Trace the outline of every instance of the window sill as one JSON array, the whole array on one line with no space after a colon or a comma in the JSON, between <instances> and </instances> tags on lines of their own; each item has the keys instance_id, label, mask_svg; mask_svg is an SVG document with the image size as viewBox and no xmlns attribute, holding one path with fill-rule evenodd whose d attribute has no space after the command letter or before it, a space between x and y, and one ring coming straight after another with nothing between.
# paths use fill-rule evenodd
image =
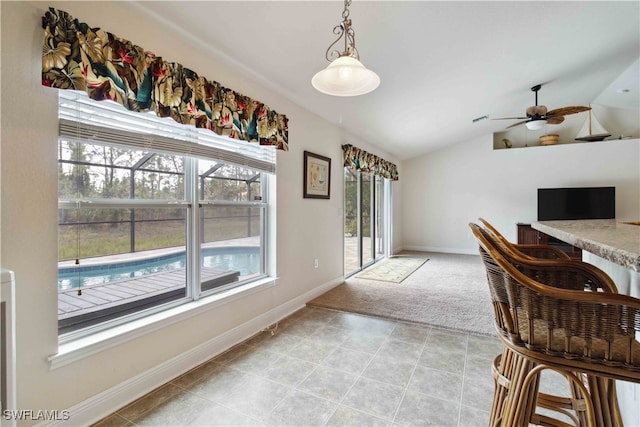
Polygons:
<instances>
[{"instance_id":1,"label":"window sill","mask_svg":"<svg viewBox=\"0 0 640 427\"><path fill-rule=\"evenodd\" d=\"M278 284L276 278L270 277L191 302L106 330L59 345L58 352L48 357L50 371L83 359L97 353L164 328L171 325L247 296Z\"/></svg>"}]
</instances>

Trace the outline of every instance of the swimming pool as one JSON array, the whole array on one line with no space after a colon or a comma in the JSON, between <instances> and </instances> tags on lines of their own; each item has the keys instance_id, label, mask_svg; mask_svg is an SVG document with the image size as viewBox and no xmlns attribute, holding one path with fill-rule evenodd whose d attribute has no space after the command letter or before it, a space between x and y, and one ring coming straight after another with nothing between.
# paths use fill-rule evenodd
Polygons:
<instances>
[{"instance_id":1,"label":"swimming pool","mask_svg":"<svg viewBox=\"0 0 640 427\"><path fill-rule=\"evenodd\" d=\"M139 277L146 275L185 268L185 251L153 258L126 262L91 266L67 267L58 269L58 289L63 290L105 283ZM256 247L241 247L207 248L202 250L202 266L231 271L240 271L240 277L260 273L260 249Z\"/></svg>"}]
</instances>

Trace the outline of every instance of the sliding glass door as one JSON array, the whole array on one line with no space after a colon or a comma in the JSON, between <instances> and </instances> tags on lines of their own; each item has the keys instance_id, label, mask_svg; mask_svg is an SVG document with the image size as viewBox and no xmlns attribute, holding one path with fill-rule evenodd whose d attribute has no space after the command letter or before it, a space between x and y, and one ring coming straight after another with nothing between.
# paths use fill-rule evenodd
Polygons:
<instances>
[{"instance_id":1,"label":"sliding glass door","mask_svg":"<svg viewBox=\"0 0 640 427\"><path fill-rule=\"evenodd\" d=\"M388 180L378 176L375 176L374 199L374 208L375 215L373 219L374 223L374 254L376 260L383 258L389 253L388 245L389 241L388 231L390 228L387 223L389 207L389 198L386 189L389 184Z\"/></svg>"},{"instance_id":2,"label":"sliding glass door","mask_svg":"<svg viewBox=\"0 0 640 427\"><path fill-rule=\"evenodd\" d=\"M344 269L345 277L349 276L385 257L388 252L388 201L389 185L384 178L359 172L349 168L344 168L344 198L344 228L345 232Z\"/></svg>"},{"instance_id":3,"label":"sliding glass door","mask_svg":"<svg viewBox=\"0 0 640 427\"><path fill-rule=\"evenodd\" d=\"M361 265L366 266L370 264L374 261L373 252L373 231L372 222L374 211L372 204L374 198L373 195L372 175L360 173L360 201L360 227L361 231L360 235L361 257Z\"/></svg>"}]
</instances>

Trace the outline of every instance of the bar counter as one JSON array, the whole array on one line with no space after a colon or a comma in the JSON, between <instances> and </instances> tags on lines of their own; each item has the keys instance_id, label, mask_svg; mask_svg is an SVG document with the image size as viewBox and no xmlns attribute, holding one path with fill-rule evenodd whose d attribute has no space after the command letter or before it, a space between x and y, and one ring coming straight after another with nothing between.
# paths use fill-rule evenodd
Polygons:
<instances>
[{"instance_id":1,"label":"bar counter","mask_svg":"<svg viewBox=\"0 0 640 427\"><path fill-rule=\"evenodd\" d=\"M563 241L618 265L640 272L640 227L639 223L610 219L608 220L578 220L556 221L540 221L532 224L532 228Z\"/></svg>"}]
</instances>

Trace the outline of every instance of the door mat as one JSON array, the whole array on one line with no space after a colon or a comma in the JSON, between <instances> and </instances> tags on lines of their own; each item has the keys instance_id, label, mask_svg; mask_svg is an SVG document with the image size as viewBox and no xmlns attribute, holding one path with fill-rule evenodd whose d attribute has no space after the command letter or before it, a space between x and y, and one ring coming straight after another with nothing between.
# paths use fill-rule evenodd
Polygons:
<instances>
[{"instance_id":1,"label":"door mat","mask_svg":"<svg viewBox=\"0 0 640 427\"><path fill-rule=\"evenodd\" d=\"M425 263L429 258L420 258L404 256L393 256L368 268L355 276L356 278L383 281L396 283L400 283Z\"/></svg>"}]
</instances>

